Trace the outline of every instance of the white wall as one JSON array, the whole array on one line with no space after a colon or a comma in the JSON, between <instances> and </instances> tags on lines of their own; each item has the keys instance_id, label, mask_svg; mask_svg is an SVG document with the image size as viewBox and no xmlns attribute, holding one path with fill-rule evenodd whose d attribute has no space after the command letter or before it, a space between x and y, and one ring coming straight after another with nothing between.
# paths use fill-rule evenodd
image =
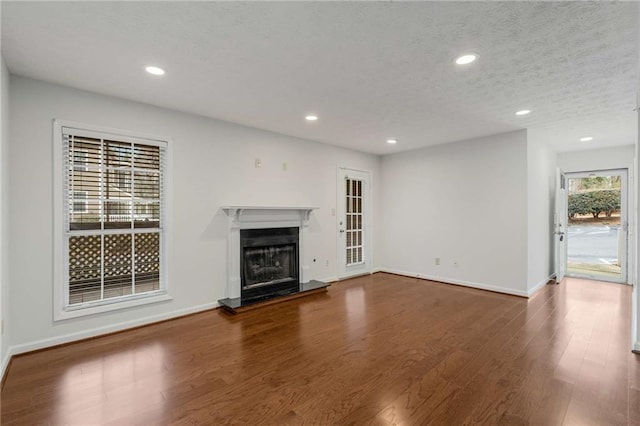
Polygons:
<instances>
[{"instance_id":1,"label":"white wall","mask_svg":"<svg viewBox=\"0 0 640 426\"><path fill-rule=\"evenodd\" d=\"M633 283L635 284L633 289L632 312L632 334L633 350L640 352L640 316L638 312L640 305L640 291L638 291L638 272L640 269L640 232L635 232L635 238L632 238L633 243L632 245L635 249L635 254L633 258L635 261L632 269L634 278ZM635 164L634 162L633 170L636 176L640 176L639 163L638 159L640 156L639 150L640 138L640 108L637 108L636 117L637 137L634 144ZM634 185L630 185L636 197L635 209L630 208L631 216L635 219L637 224L640 224L640 210L638 206L640 203L640 184L634 178ZM637 83L636 93L637 99L640 98L640 79ZM637 9L638 21L640 21L640 7ZM638 70L640 73L640 62L638 62ZM635 106L640 107L640 105Z\"/></svg>"},{"instance_id":2,"label":"white wall","mask_svg":"<svg viewBox=\"0 0 640 426\"><path fill-rule=\"evenodd\" d=\"M382 220L379 264L385 270L520 295L527 295L527 141L526 130L497 135L427 148L383 157L381 187ZM441 264L436 266L434 260L440 258Z\"/></svg>"},{"instance_id":3,"label":"white wall","mask_svg":"<svg viewBox=\"0 0 640 426\"><path fill-rule=\"evenodd\" d=\"M4 373L9 356L10 329L9 306L9 297L10 293L9 284L9 265L9 231L10 227L9 196L9 74L4 59L0 56L0 319L3 324L3 332L0 332L0 378Z\"/></svg>"},{"instance_id":4,"label":"white wall","mask_svg":"<svg viewBox=\"0 0 640 426\"><path fill-rule=\"evenodd\" d=\"M527 283L528 293L532 294L546 284L553 273L554 266L553 237L554 200L555 186L556 155L550 151L547 147L540 143L529 140L527 144L527 194L528 236L527 240L528 248Z\"/></svg>"},{"instance_id":5,"label":"white wall","mask_svg":"<svg viewBox=\"0 0 640 426\"><path fill-rule=\"evenodd\" d=\"M557 156L557 165L565 172L573 172L627 168L629 169L631 175L633 175L634 160L635 154L635 146L629 145L603 149L588 150L571 152L559 153Z\"/></svg>"},{"instance_id":6,"label":"white wall","mask_svg":"<svg viewBox=\"0 0 640 426\"><path fill-rule=\"evenodd\" d=\"M24 78L12 76L10 89L12 182L11 193L11 301L12 347L19 352L119 328L139 322L210 306L225 295L227 217L219 210L222 205L313 205L321 207L312 213L309 232L310 245L307 252L310 278L323 279L336 277L336 218L330 213L336 206L336 179L338 165L372 171L374 184L379 181L379 157L206 118L122 100ZM52 144L52 122L54 118L159 135L173 138L172 227L167 231L173 252L169 260L171 302L54 323L52 319ZM373 186L374 228L377 222L378 190ZM261 158L262 168L254 168L255 158ZM281 170L285 160L288 164L288 171Z\"/></svg>"},{"instance_id":7,"label":"white wall","mask_svg":"<svg viewBox=\"0 0 640 426\"><path fill-rule=\"evenodd\" d=\"M635 250L635 254L633 258L636 262L630 269L633 273L633 284L634 282L632 301L632 339L633 345L632 349L637 352L640 352L640 315L638 312L640 305L640 291L638 291L638 272L640 269L640 232L636 232L635 238L632 238L632 246ZM640 176L639 163L638 158L640 155L640 108L637 112L637 118L638 136L635 143L635 162L632 170L635 172L636 176ZM636 197L635 209L629 209L634 214L630 214L636 221L640 225L640 210L638 206L640 203L640 184L634 178L634 185L630 185ZM640 94L640 83L639 81L638 94ZM640 18L640 8L638 12Z\"/></svg>"}]
</instances>

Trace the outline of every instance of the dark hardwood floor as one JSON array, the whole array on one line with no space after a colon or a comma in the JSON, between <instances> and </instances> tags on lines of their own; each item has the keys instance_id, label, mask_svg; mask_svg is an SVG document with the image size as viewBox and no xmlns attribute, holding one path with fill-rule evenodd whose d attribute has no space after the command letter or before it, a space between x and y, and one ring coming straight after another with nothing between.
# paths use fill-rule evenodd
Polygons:
<instances>
[{"instance_id":1,"label":"dark hardwood floor","mask_svg":"<svg viewBox=\"0 0 640 426\"><path fill-rule=\"evenodd\" d=\"M79 343L14 358L2 394L2 425L49 424L117 424L121 425L200 424L435 424L640 425L640 356L630 353L630 287L568 278L563 284L546 286L531 300L386 274L377 274L336 283L327 292L266 307L234 316L216 310Z\"/></svg>"}]
</instances>

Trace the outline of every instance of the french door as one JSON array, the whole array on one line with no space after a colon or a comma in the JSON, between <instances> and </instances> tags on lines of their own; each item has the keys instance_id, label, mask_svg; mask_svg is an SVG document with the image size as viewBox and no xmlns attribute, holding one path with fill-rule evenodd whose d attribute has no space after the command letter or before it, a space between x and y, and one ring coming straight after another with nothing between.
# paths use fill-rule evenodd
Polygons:
<instances>
[{"instance_id":1,"label":"french door","mask_svg":"<svg viewBox=\"0 0 640 426\"><path fill-rule=\"evenodd\" d=\"M338 277L343 278L364 274L371 273L370 202L370 172L342 168L338 168L338 215L337 219L338 245Z\"/></svg>"}]
</instances>

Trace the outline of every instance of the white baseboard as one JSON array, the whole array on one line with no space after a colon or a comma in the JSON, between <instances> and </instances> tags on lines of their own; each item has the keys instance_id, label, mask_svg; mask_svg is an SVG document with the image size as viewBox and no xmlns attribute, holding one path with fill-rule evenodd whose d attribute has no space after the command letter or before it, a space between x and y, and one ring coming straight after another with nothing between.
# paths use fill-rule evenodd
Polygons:
<instances>
[{"instance_id":1,"label":"white baseboard","mask_svg":"<svg viewBox=\"0 0 640 426\"><path fill-rule=\"evenodd\" d=\"M10 346L5 355L4 359L1 360L0 371L0 380L3 378L6 371L11 358L13 356L12 349Z\"/></svg>"},{"instance_id":2,"label":"white baseboard","mask_svg":"<svg viewBox=\"0 0 640 426\"><path fill-rule=\"evenodd\" d=\"M492 285L468 281L456 280L450 278L427 275L411 272L403 271L387 268L379 268L381 272L385 272L400 275L418 278L440 282L447 284L451 284L484 290L486 290L500 293L525 297L529 297L528 292L521 290L516 290Z\"/></svg>"},{"instance_id":3,"label":"white baseboard","mask_svg":"<svg viewBox=\"0 0 640 426\"><path fill-rule=\"evenodd\" d=\"M632 350L637 353L640 353L640 342L636 341L633 345L633 349Z\"/></svg>"},{"instance_id":4,"label":"white baseboard","mask_svg":"<svg viewBox=\"0 0 640 426\"><path fill-rule=\"evenodd\" d=\"M536 292L543 288L554 276L555 278L555 274L551 274L545 279L537 283L532 289L528 290L528 297L529 297L533 296Z\"/></svg>"},{"instance_id":5,"label":"white baseboard","mask_svg":"<svg viewBox=\"0 0 640 426\"><path fill-rule=\"evenodd\" d=\"M337 282L341 280L339 277L335 276L332 277L323 279L319 279L319 281L330 283ZM369 273L365 273L361 276L374 274L380 272L385 272L384 268L375 267ZM345 279L357 277L359 275L357 275L353 277L347 277L343 279Z\"/></svg>"},{"instance_id":6,"label":"white baseboard","mask_svg":"<svg viewBox=\"0 0 640 426\"><path fill-rule=\"evenodd\" d=\"M111 333L175 318L215 308L220 305L216 302L205 304L142 318L110 325L54 337L12 346L9 350L10 356L67 343Z\"/></svg>"}]
</instances>

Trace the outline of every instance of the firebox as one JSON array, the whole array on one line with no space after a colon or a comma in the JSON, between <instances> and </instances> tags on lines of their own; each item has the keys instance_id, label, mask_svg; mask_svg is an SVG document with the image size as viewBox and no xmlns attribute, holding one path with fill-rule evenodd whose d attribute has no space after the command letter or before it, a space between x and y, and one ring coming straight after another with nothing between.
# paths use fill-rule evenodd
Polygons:
<instances>
[{"instance_id":1,"label":"firebox","mask_svg":"<svg viewBox=\"0 0 640 426\"><path fill-rule=\"evenodd\" d=\"M299 292L299 227L293 227L289 228L246 229L240 230L241 265L241 298L243 302L264 299Z\"/></svg>"}]
</instances>

